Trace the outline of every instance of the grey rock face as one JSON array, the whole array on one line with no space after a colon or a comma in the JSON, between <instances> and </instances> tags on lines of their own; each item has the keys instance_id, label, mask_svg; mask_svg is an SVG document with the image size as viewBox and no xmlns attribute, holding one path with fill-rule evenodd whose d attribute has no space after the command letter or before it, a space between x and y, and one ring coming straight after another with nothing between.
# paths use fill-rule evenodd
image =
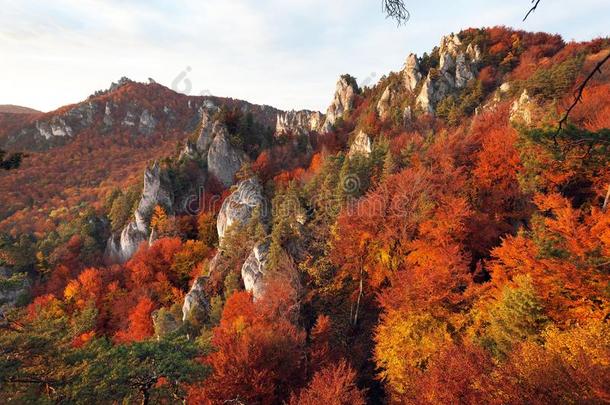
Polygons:
<instances>
[{"instance_id":1,"label":"grey rock face","mask_svg":"<svg viewBox=\"0 0 610 405\"><path fill-rule=\"evenodd\" d=\"M255 246L243 265L241 270L241 274L245 289L253 294L254 301L260 298L264 295L265 289L265 282L264 277L267 270L267 260L269 252L269 243L260 243Z\"/></svg>"},{"instance_id":2,"label":"grey rock face","mask_svg":"<svg viewBox=\"0 0 610 405\"><path fill-rule=\"evenodd\" d=\"M372 149L372 145L371 140L368 134L361 130L357 135L349 149L348 156L354 156L359 154L368 157L371 153Z\"/></svg>"},{"instance_id":3,"label":"grey rock face","mask_svg":"<svg viewBox=\"0 0 610 405\"><path fill-rule=\"evenodd\" d=\"M218 122L214 122L212 129L212 133L213 139L210 145L207 156L208 169L208 173L216 178L226 187L232 185L234 181L235 175L247 159L243 153L232 146L229 141L229 134L225 126Z\"/></svg>"},{"instance_id":4,"label":"grey rock face","mask_svg":"<svg viewBox=\"0 0 610 405\"><path fill-rule=\"evenodd\" d=\"M233 192L230 196L226 198L222 205L217 218L217 229L219 241L221 243L227 229L233 225L242 226L249 221L255 208L259 207L264 215L265 203L262 186L256 178L250 178L239 183L237 190Z\"/></svg>"},{"instance_id":5,"label":"grey rock face","mask_svg":"<svg viewBox=\"0 0 610 405\"><path fill-rule=\"evenodd\" d=\"M171 214L173 210L173 197L171 185L166 173L156 161L152 166L146 169L144 176L144 184L142 196L135 212L134 220L127 224L118 237L115 235L111 236L107 243L106 256L109 261L123 263L130 259L142 243L150 239L150 230L149 225L152 212L155 206L159 205L165 208L167 212Z\"/></svg>"},{"instance_id":6,"label":"grey rock face","mask_svg":"<svg viewBox=\"0 0 610 405\"><path fill-rule=\"evenodd\" d=\"M122 125L130 127L134 127L136 124L136 115L133 111L129 110L128 110L122 122Z\"/></svg>"},{"instance_id":7,"label":"grey rock face","mask_svg":"<svg viewBox=\"0 0 610 405\"><path fill-rule=\"evenodd\" d=\"M195 319L200 320L206 319L209 315L210 310L210 306L204 290L204 287L208 277L199 277L194 282L190 290L185 297L182 309L182 315L183 313L182 321L184 322Z\"/></svg>"},{"instance_id":8,"label":"grey rock face","mask_svg":"<svg viewBox=\"0 0 610 405\"><path fill-rule=\"evenodd\" d=\"M105 126L111 127L113 123L111 104L107 102L105 105L104 112L103 122Z\"/></svg>"},{"instance_id":9,"label":"grey rock face","mask_svg":"<svg viewBox=\"0 0 610 405\"><path fill-rule=\"evenodd\" d=\"M299 134L308 134L315 131L318 131L322 124L325 117L319 112L302 110L304 111L291 111L284 113L277 114L276 130L275 131L276 136L284 135L288 133Z\"/></svg>"},{"instance_id":10,"label":"grey rock face","mask_svg":"<svg viewBox=\"0 0 610 405\"><path fill-rule=\"evenodd\" d=\"M415 54L411 53L408 57L405 64L403 71L403 77L405 84L406 89L409 91L414 91L416 87L418 82L421 80L422 76L419 65L417 57Z\"/></svg>"},{"instance_id":11,"label":"grey rock face","mask_svg":"<svg viewBox=\"0 0 610 405\"><path fill-rule=\"evenodd\" d=\"M36 128L40 136L48 140L54 137L71 137L73 134L73 130L66 122L63 118L59 117L55 117L49 122L36 122Z\"/></svg>"},{"instance_id":12,"label":"grey rock face","mask_svg":"<svg viewBox=\"0 0 610 405\"><path fill-rule=\"evenodd\" d=\"M435 75L430 71L416 99L416 105L425 111L433 114L438 103L447 96L465 87L469 81L475 78L476 62L480 56L480 51L477 47L469 46L465 52L462 51L462 43L456 34L442 37L439 49L439 68Z\"/></svg>"},{"instance_id":13,"label":"grey rock face","mask_svg":"<svg viewBox=\"0 0 610 405\"><path fill-rule=\"evenodd\" d=\"M207 156L207 153L214 137L213 130L213 122L208 112L202 109L201 114L201 118L200 129L196 145L198 152Z\"/></svg>"},{"instance_id":14,"label":"grey rock face","mask_svg":"<svg viewBox=\"0 0 610 405\"><path fill-rule=\"evenodd\" d=\"M139 120L138 131L143 134L149 135L153 133L157 124L157 120L153 116L147 109L144 109L141 114Z\"/></svg>"},{"instance_id":15,"label":"grey rock face","mask_svg":"<svg viewBox=\"0 0 610 405\"><path fill-rule=\"evenodd\" d=\"M455 84L457 88L461 88L465 87L469 80L474 79L474 75L471 68L470 64L467 64L466 59L464 53L459 53L456 58Z\"/></svg>"},{"instance_id":16,"label":"grey rock face","mask_svg":"<svg viewBox=\"0 0 610 405\"><path fill-rule=\"evenodd\" d=\"M391 114L391 107L394 100L396 96L396 92L390 84L384 91L377 105L377 112L379 116L383 121L389 118Z\"/></svg>"},{"instance_id":17,"label":"grey rock face","mask_svg":"<svg viewBox=\"0 0 610 405\"><path fill-rule=\"evenodd\" d=\"M524 123L527 125L531 125L532 121L532 111L534 104L530 98L527 90L524 90L518 100L514 101L511 107L510 116L510 121Z\"/></svg>"},{"instance_id":18,"label":"grey rock face","mask_svg":"<svg viewBox=\"0 0 610 405\"><path fill-rule=\"evenodd\" d=\"M347 112L352 111L355 97L359 90L356 80L344 74L337 83L334 97L332 102L327 111L325 121L322 127L322 131L327 132L331 130L337 119L342 117Z\"/></svg>"}]
</instances>

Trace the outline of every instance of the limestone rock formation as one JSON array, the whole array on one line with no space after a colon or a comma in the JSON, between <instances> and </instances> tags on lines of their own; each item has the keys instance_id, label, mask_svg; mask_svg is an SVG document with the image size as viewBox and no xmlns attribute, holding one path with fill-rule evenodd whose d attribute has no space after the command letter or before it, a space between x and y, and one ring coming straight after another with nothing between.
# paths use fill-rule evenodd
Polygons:
<instances>
[{"instance_id":1,"label":"limestone rock formation","mask_svg":"<svg viewBox=\"0 0 610 405\"><path fill-rule=\"evenodd\" d=\"M511 107L510 114L510 120L516 122L524 123L527 125L531 125L532 121L532 111L534 104L528 93L525 89L520 96L518 100L515 100Z\"/></svg>"},{"instance_id":2,"label":"limestone rock formation","mask_svg":"<svg viewBox=\"0 0 610 405\"><path fill-rule=\"evenodd\" d=\"M465 87L469 81L475 78L476 64L480 57L480 50L471 44L464 52L462 44L457 35L451 34L442 38L439 49L439 68L429 72L416 99L416 105L425 111L433 114L437 105L442 99L455 92Z\"/></svg>"},{"instance_id":3,"label":"limestone rock formation","mask_svg":"<svg viewBox=\"0 0 610 405\"><path fill-rule=\"evenodd\" d=\"M466 58L464 53L460 53L456 56L455 77L455 85L457 88L461 88L465 87L467 83L475 77L472 70L471 66L466 62Z\"/></svg>"},{"instance_id":4,"label":"limestone rock formation","mask_svg":"<svg viewBox=\"0 0 610 405\"><path fill-rule=\"evenodd\" d=\"M356 136L353 141L349 149L348 156L354 156L359 154L367 157L371 154L372 148L372 143L370 138L368 134L361 130Z\"/></svg>"},{"instance_id":5,"label":"limestone rock formation","mask_svg":"<svg viewBox=\"0 0 610 405\"><path fill-rule=\"evenodd\" d=\"M386 120L390 118L391 112L391 107L393 102L396 97L396 90L391 86L393 85L388 85L384 91L376 107L378 115L382 120Z\"/></svg>"},{"instance_id":6,"label":"limestone rock formation","mask_svg":"<svg viewBox=\"0 0 610 405\"><path fill-rule=\"evenodd\" d=\"M208 173L213 176L218 180L226 187L232 185L236 174L247 159L244 153L232 146L229 140L229 134L226 126L218 122L214 122L211 134L213 138L208 150L207 157Z\"/></svg>"},{"instance_id":7,"label":"limestone rock formation","mask_svg":"<svg viewBox=\"0 0 610 405\"><path fill-rule=\"evenodd\" d=\"M149 135L153 133L157 124L157 121L151 113L146 109L144 109L141 114L139 120L138 131L143 134Z\"/></svg>"},{"instance_id":8,"label":"limestone rock formation","mask_svg":"<svg viewBox=\"0 0 610 405\"><path fill-rule=\"evenodd\" d=\"M111 127L114 121L112 117L112 110L111 103L107 102L106 103L104 109L104 113L103 122L107 127Z\"/></svg>"},{"instance_id":9,"label":"limestone rock formation","mask_svg":"<svg viewBox=\"0 0 610 405\"><path fill-rule=\"evenodd\" d=\"M199 134L196 143L196 147L199 153L203 154L207 156L207 153L214 137L213 132L213 122L211 118L209 113L205 110L201 110L201 118Z\"/></svg>"},{"instance_id":10,"label":"limestone rock formation","mask_svg":"<svg viewBox=\"0 0 610 405\"><path fill-rule=\"evenodd\" d=\"M420 69L418 60L415 54L411 53L408 57L405 64L403 71L403 77L406 89L409 91L414 91L416 87L418 82L421 80L422 76Z\"/></svg>"},{"instance_id":11,"label":"limestone rock formation","mask_svg":"<svg viewBox=\"0 0 610 405\"><path fill-rule=\"evenodd\" d=\"M355 98L359 91L356 79L348 75L342 75L337 83L334 97L332 102L327 111L325 121L322 127L322 132L329 132L338 119L343 117L343 115L353 109Z\"/></svg>"},{"instance_id":12,"label":"limestone rock formation","mask_svg":"<svg viewBox=\"0 0 610 405\"><path fill-rule=\"evenodd\" d=\"M72 136L73 132L72 128L67 124L63 118L59 117L60 118L55 117L49 122L44 122L42 121L36 122L36 127L40 136L41 136L48 140L54 137L63 137Z\"/></svg>"},{"instance_id":13,"label":"limestone rock formation","mask_svg":"<svg viewBox=\"0 0 610 405\"><path fill-rule=\"evenodd\" d=\"M196 320L201 321L206 319L209 315L210 307L209 302L205 293L204 287L208 277L200 277L196 279L191 288L185 297L182 309L182 321L185 322L191 320Z\"/></svg>"},{"instance_id":14,"label":"limestone rock formation","mask_svg":"<svg viewBox=\"0 0 610 405\"><path fill-rule=\"evenodd\" d=\"M264 278L267 268L267 260L269 252L269 242L265 243L260 243L255 246L243 265L241 270L241 274L245 289L253 294L253 298L256 300L260 298L264 295L265 287L265 282Z\"/></svg>"},{"instance_id":15,"label":"limestone rock formation","mask_svg":"<svg viewBox=\"0 0 610 405\"><path fill-rule=\"evenodd\" d=\"M257 178L250 178L240 182L236 190L228 197L224 201L219 212L217 220L217 229L219 241L221 243L227 229L233 225L242 226L248 222L255 208L259 208L264 217L266 208L262 186Z\"/></svg>"},{"instance_id":16,"label":"limestone rock formation","mask_svg":"<svg viewBox=\"0 0 610 405\"><path fill-rule=\"evenodd\" d=\"M279 113L277 116L276 128L275 132L276 136L279 136L290 133L295 134L304 134L306 135L312 132L318 131L322 125L324 117L320 112L303 110L301 111L293 111L295 110L283 113Z\"/></svg>"},{"instance_id":17,"label":"limestone rock formation","mask_svg":"<svg viewBox=\"0 0 610 405\"><path fill-rule=\"evenodd\" d=\"M124 227L119 236L113 234L107 242L106 256L108 261L123 263L130 259L137 250L140 244L148 240L150 236L150 232L149 225L152 212L155 206L159 205L165 208L166 212L171 213L173 210L173 203L174 199L170 182L166 172L165 172L156 161L152 166L147 168L144 175L144 183L143 192L139 203L134 215L134 219Z\"/></svg>"}]
</instances>

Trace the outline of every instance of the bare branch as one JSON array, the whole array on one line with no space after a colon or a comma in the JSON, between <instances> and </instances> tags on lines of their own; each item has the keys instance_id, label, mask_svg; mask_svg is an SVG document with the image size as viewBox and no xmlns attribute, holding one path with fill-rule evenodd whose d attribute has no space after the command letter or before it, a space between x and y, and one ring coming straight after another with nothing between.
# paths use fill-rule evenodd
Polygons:
<instances>
[{"instance_id":1,"label":"bare branch","mask_svg":"<svg viewBox=\"0 0 610 405\"><path fill-rule=\"evenodd\" d=\"M584 89L585 89L589 81L593 78L596 73L601 73L601 68L610 58L610 53L607 54L595 67L580 85L576 91L574 100L567 110L562 118L559 122L559 125L557 130L553 137L555 142L557 137L562 130L567 121L570 114L577 104L582 101Z\"/></svg>"},{"instance_id":2,"label":"bare branch","mask_svg":"<svg viewBox=\"0 0 610 405\"><path fill-rule=\"evenodd\" d=\"M396 20L399 27L402 23L406 23L410 18L410 14L405 5L403 0L382 0L382 8L384 13L386 14L387 18L392 18Z\"/></svg>"},{"instance_id":3,"label":"bare branch","mask_svg":"<svg viewBox=\"0 0 610 405\"><path fill-rule=\"evenodd\" d=\"M522 21L525 21L531 13L535 11L541 0L532 0L530 1L534 4L530 9L525 16Z\"/></svg>"}]
</instances>

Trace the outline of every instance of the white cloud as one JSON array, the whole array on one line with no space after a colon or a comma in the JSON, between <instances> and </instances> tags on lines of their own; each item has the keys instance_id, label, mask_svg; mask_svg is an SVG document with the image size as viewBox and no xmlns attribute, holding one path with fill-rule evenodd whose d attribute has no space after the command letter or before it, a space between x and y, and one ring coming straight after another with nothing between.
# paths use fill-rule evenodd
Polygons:
<instances>
[{"instance_id":1,"label":"white cloud","mask_svg":"<svg viewBox=\"0 0 610 405\"><path fill-rule=\"evenodd\" d=\"M408 25L398 28L382 15L380 0L185 0L170 2L159 0L57 0L53 2L38 0L0 0L0 55L0 103L21 104L46 111L81 99L124 75L143 81L149 76L168 86L188 66L194 95L208 88L213 94L241 98L282 108L324 109L331 98L337 75L348 72L361 79L379 76L400 68L408 52L422 53L437 44L441 35L470 26L506 24L517 28L560 32L567 38L585 39L608 34L604 17L610 9L604 0L583 0L576 6L569 0L544 1L525 24L520 21L530 1L512 2L475 0L431 3L408 2L412 17Z\"/></svg>"}]
</instances>

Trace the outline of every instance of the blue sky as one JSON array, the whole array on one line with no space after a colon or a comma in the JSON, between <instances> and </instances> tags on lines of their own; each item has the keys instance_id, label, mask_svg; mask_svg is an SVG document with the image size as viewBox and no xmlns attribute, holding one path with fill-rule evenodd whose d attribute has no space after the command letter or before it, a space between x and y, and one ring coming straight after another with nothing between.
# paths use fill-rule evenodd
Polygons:
<instances>
[{"instance_id":1,"label":"blue sky","mask_svg":"<svg viewBox=\"0 0 610 405\"><path fill-rule=\"evenodd\" d=\"M350 73L362 81L373 83L391 70L399 70L410 51L420 54L436 45L442 35L469 27L504 25L526 30L559 33L567 40L584 40L609 35L610 0L542 0L538 9L525 23L521 21L530 4L529 0L503 1L498 0L406 1L412 17L406 25L399 27L381 14L381 0L53 0L0 0L0 104L17 104L48 111L83 99L96 90L106 88L123 75L142 82L151 77L160 83L191 94L207 93L244 99L285 109L307 109L325 110L332 96L337 78L341 73Z\"/></svg>"}]
</instances>

